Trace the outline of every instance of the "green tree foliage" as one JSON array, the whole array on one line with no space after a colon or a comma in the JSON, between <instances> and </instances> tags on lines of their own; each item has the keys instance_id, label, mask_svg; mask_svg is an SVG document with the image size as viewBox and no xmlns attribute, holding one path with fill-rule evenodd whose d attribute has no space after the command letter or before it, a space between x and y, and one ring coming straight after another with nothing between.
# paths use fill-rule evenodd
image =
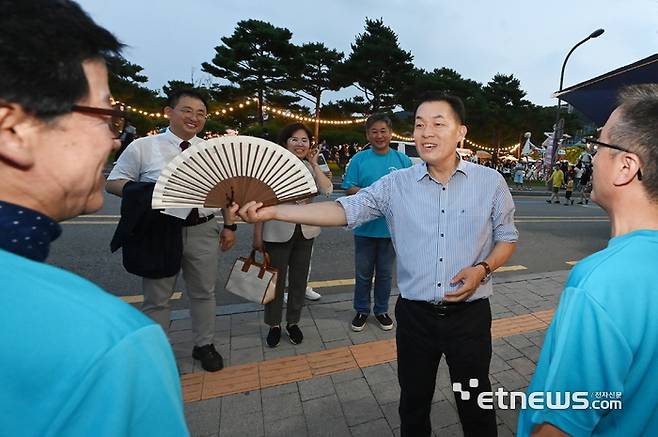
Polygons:
<instances>
[{"instance_id":1,"label":"green tree foliage","mask_svg":"<svg viewBox=\"0 0 658 437\"><path fill-rule=\"evenodd\" d=\"M361 116L370 114L370 106L362 96L356 96L350 99L342 99L322 106L320 112L321 117L326 118L348 118L356 115Z\"/></svg>"},{"instance_id":2,"label":"green tree foliage","mask_svg":"<svg viewBox=\"0 0 658 437\"><path fill-rule=\"evenodd\" d=\"M531 103L524 99L526 93L520 87L520 81L512 75L496 74L490 82L484 87L483 92L488 104L484 128L489 132L489 144L495 147L499 147L511 143L518 142L524 113L531 107Z\"/></svg>"},{"instance_id":3,"label":"green tree foliage","mask_svg":"<svg viewBox=\"0 0 658 437\"><path fill-rule=\"evenodd\" d=\"M163 92L168 98L173 92L181 90L193 90L203 96L209 105L209 111L213 105L213 96L211 92L208 88L201 86L196 86L189 82L177 80L170 80L167 84L163 86Z\"/></svg>"},{"instance_id":4,"label":"green tree foliage","mask_svg":"<svg viewBox=\"0 0 658 437\"><path fill-rule=\"evenodd\" d=\"M459 73L452 69L443 67L435 69L430 72L420 69L414 69L412 76L412 80L408 86L400 92L399 101L400 105L406 110L413 111L420 95L428 91L439 91L460 97L464 101L470 97L481 94L482 90L482 85L472 80L463 78Z\"/></svg>"},{"instance_id":5,"label":"green tree foliage","mask_svg":"<svg viewBox=\"0 0 658 437\"><path fill-rule=\"evenodd\" d=\"M243 96L257 96L259 105L258 116L259 124L263 126L262 106L265 100L272 94L293 89L289 75L300 62L295 46L290 41L292 34L288 29L276 27L269 23L258 20L250 19L239 22L231 36L221 38L222 45L215 47L216 54L211 63L204 62L202 66L203 70L216 77L227 80L235 87L240 89Z\"/></svg>"},{"instance_id":6,"label":"green tree foliage","mask_svg":"<svg viewBox=\"0 0 658 437\"><path fill-rule=\"evenodd\" d=\"M142 85L147 82L148 78L142 74L143 68L136 64L131 63L121 56L116 56L111 58L107 61L109 86L112 92L113 97L126 104L146 111L156 113L162 111L163 99L159 98L157 92ZM157 119L142 115L135 112L130 112L129 119L131 123L135 126L139 134L142 135L151 130L157 127L159 122L167 119Z\"/></svg>"},{"instance_id":7,"label":"green tree foliage","mask_svg":"<svg viewBox=\"0 0 658 437\"><path fill-rule=\"evenodd\" d=\"M363 92L365 98L369 105L369 112L389 111L399 104L398 93L407 87L411 81L414 69L412 62L413 58L410 52L402 50L398 43L398 37L392 29L384 24L382 20L366 19L365 32L356 36L355 42L351 46L352 51L340 70L340 74L344 85L353 85Z\"/></svg>"},{"instance_id":8,"label":"green tree foliage","mask_svg":"<svg viewBox=\"0 0 658 437\"><path fill-rule=\"evenodd\" d=\"M312 104L314 108L313 114L317 118L320 112L322 93L327 90L336 91L343 87L337 77L337 68L340 64L344 55L336 50L329 49L322 43L308 43L300 46L301 64L300 69L294 72L294 94L306 100ZM315 127L315 135L317 138L319 131L319 124L316 120Z\"/></svg>"},{"instance_id":9,"label":"green tree foliage","mask_svg":"<svg viewBox=\"0 0 658 437\"><path fill-rule=\"evenodd\" d=\"M141 66L129 62L121 56L116 56L109 59L107 64L108 68L110 88L114 97L123 102L151 111L158 111L159 100L157 92L142 85L148 81L147 77L140 73L144 70Z\"/></svg>"}]
</instances>

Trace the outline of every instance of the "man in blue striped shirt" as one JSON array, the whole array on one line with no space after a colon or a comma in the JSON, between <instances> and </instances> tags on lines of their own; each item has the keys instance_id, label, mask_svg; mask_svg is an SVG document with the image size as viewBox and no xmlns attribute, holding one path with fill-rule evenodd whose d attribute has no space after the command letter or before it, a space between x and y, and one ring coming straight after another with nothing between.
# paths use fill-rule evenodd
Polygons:
<instances>
[{"instance_id":1,"label":"man in blue striped shirt","mask_svg":"<svg viewBox=\"0 0 658 437\"><path fill-rule=\"evenodd\" d=\"M495 170L460 160L455 148L468 132L464 122L464 106L459 98L438 93L429 93L420 99L415 114L414 140L423 163L391 173L353 195L338 200L299 206L281 205L265 208L259 203L249 202L240 209L239 215L249 223L273 219L324 226L347 225L351 228L379 217L385 217L397 256L399 298L395 311L398 326L396 334L399 384L401 388L400 411L402 436L431 436L430 411L440 357L445 355L453 384L459 383L471 396L456 396L456 403L465 436L493 436L497 433L495 411L479 409L476 402L479 392L491 391L488 375L491 353L491 315L488 297L493 293L489 274L508 260L514 251L518 233L514 225L514 203L504 179Z\"/></svg>"}]
</instances>

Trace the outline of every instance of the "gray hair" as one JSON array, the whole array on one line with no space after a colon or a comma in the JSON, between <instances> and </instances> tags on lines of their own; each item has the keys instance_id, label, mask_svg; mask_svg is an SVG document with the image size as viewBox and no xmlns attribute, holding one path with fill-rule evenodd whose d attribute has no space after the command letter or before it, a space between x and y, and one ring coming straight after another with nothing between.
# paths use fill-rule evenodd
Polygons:
<instances>
[{"instance_id":1,"label":"gray hair","mask_svg":"<svg viewBox=\"0 0 658 437\"><path fill-rule=\"evenodd\" d=\"M389 129L392 129L392 124L391 120L388 115L387 115L383 113L376 113L370 116L367 118L365 126L367 132L374 124L381 121L385 123Z\"/></svg>"},{"instance_id":2,"label":"gray hair","mask_svg":"<svg viewBox=\"0 0 658 437\"><path fill-rule=\"evenodd\" d=\"M658 84L643 84L629 86L622 89L618 100L621 111L619 120L610 130L611 142L624 146L638 155L642 164L642 182L650 198L658 203Z\"/></svg>"}]
</instances>

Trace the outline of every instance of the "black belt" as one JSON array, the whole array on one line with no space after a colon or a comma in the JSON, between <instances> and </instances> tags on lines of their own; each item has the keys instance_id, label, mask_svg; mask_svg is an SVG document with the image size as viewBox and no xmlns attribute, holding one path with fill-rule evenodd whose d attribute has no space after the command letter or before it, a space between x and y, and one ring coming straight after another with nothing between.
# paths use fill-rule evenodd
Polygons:
<instances>
[{"instance_id":1,"label":"black belt","mask_svg":"<svg viewBox=\"0 0 658 437\"><path fill-rule=\"evenodd\" d=\"M186 227L190 226L194 226L205 223L211 220L215 217L213 213L209 215L204 217L195 217L191 216L185 219L185 220L182 226Z\"/></svg>"},{"instance_id":2,"label":"black belt","mask_svg":"<svg viewBox=\"0 0 658 437\"><path fill-rule=\"evenodd\" d=\"M489 299L487 298L482 298L466 302L458 302L452 303L443 301L437 304L425 301L420 301L407 299L400 297L400 299L425 309L434 313L439 316L449 316L460 312L476 304L479 304Z\"/></svg>"}]
</instances>

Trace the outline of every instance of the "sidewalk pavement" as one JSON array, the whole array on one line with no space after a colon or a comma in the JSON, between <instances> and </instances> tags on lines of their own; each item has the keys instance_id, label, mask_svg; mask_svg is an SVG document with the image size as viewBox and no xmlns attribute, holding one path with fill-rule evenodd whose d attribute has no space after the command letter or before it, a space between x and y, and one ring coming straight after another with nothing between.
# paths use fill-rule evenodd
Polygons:
<instances>
[{"instance_id":1,"label":"sidewalk pavement","mask_svg":"<svg viewBox=\"0 0 658 437\"><path fill-rule=\"evenodd\" d=\"M395 331L382 331L371 316L365 330L359 333L352 332L349 325L353 315L351 293L325 296L318 302L307 302L299 325L305 334L303 343L294 347L284 335L279 346L271 350L265 343L267 332L260 305L244 304L217 307L216 346L226 362L224 370L213 373L204 372L191 356L193 344L188 311L176 311L171 325L170 338L180 371L185 401L185 412L191 434L198 437L319 436L399 436L398 400L399 396L395 356ZM494 279L494 295L491 299L493 346L490 374L493 390L502 387L508 391L525 390L533 374L545 332L569 271L548 273L521 274ZM443 359L437 377L437 385L432 407L432 424L435 435L462 435L447 368ZM499 437L515 435L518 411L497 409ZM398 294L394 289L391 298L391 314Z\"/></svg>"}]
</instances>

